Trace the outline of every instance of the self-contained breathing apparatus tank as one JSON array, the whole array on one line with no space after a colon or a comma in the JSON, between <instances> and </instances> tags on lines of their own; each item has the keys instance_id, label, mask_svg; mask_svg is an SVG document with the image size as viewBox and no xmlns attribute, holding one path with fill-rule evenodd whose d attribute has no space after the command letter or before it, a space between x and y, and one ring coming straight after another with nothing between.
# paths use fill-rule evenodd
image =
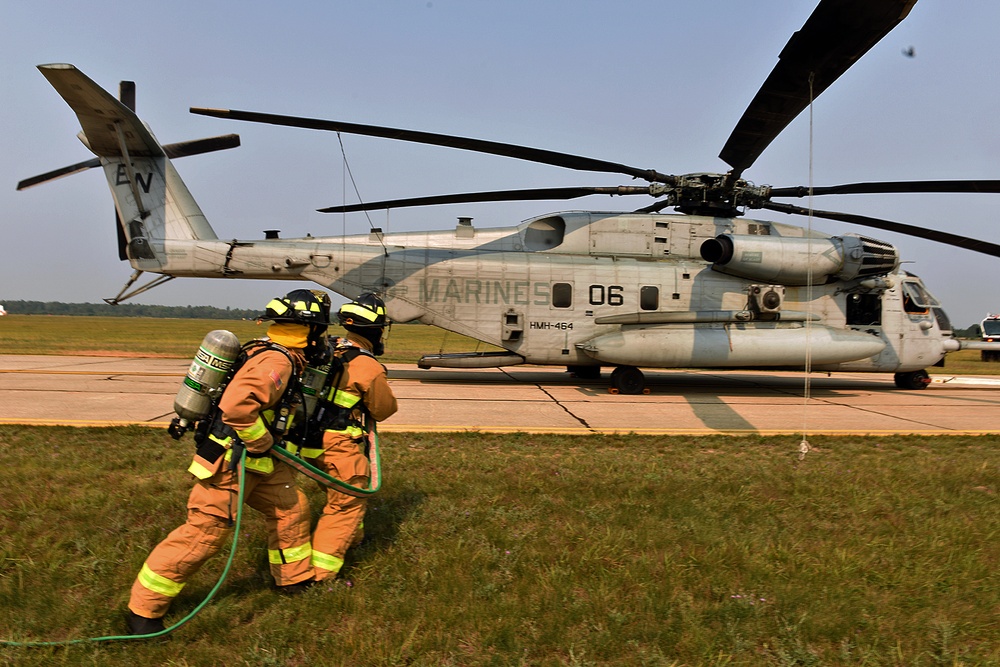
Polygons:
<instances>
[{"instance_id":1,"label":"self-contained breathing apparatus tank","mask_svg":"<svg viewBox=\"0 0 1000 667\"><path fill-rule=\"evenodd\" d=\"M301 386L304 397L305 404L304 406L306 415L313 415L316 403L323 389L326 385L328 376L332 369L333 364L329 360L325 364L318 366L309 365L304 371L301 378Z\"/></svg>"},{"instance_id":2,"label":"self-contained breathing apparatus tank","mask_svg":"<svg viewBox=\"0 0 1000 667\"><path fill-rule=\"evenodd\" d=\"M191 424L207 416L213 400L217 397L222 384L239 355L241 348L237 336L228 330L213 330L205 336L175 397L174 410L178 416L171 421L168 432L175 439L181 438Z\"/></svg>"},{"instance_id":3,"label":"self-contained breathing apparatus tank","mask_svg":"<svg viewBox=\"0 0 1000 667\"><path fill-rule=\"evenodd\" d=\"M327 341L327 354L323 355L322 359L311 364L304 370L300 381L304 400L305 415L309 418L320 419L324 410L330 406L324 406L330 399L326 394L330 388L338 385L344 371L344 364L359 354L361 349L352 344L344 338L335 337ZM317 410L317 403L322 404Z\"/></svg>"}]
</instances>

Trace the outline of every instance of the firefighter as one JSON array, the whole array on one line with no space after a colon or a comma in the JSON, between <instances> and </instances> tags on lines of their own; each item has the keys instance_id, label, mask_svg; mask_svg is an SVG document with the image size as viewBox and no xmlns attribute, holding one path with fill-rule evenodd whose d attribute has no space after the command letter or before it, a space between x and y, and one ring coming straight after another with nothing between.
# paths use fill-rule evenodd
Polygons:
<instances>
[{"instance_id":1,"label":"firefighter","mask_svg":"<svg viewBox=\"0 0 1000 667\"><path fill-rule=\"evenodd\" d=\"M187 503L187 521L164 539L148 556L132 587L127 622L130 634L150 634L164 630L162 618L189 578L225 544L233 526L238 495L238 474L231 462L238 447L246 447L244 497L246 504L264 515L267 527L270 569L279 591L291 593L303 592L312 582L310 530L310 511L307 498L297 486L292 468L268 455L268 450L280 436L281 413L287 413L298 377L309 360L328 351L325 335L330 315L330 299L324 292L298 289L268 303L262 320L272 320L265 339L243 346L247 356L226 387L213 414L206 418L207 432L196 438L199 446L189 470L197 479Z\"/></svg>"},{"instance_id":2,"label":"firefighter","mask_svg":"<svg viewBox=\"0 0 1000 667\"><path fill-rule=\"evenodd\" d=\"M356 487L368 486L370 476L370 463L365 451L366 420L382 421L396 412L397 402L388 383L385 368L375 357L384 353L382 337L387 321L383 300L371 293L366 293L340 307L337 316L347 333L347 340L336 346L336 354L340 355L345 364L335 386L328 387L319 404L329 406L320 422L315 425L322 434L320 447L311 451L306 448L303 457L313 456L312 463L329 475ZM344 556L349 547L357 545L364 538L363 523L367 501L328 487L326 502L312 537L312 563L315 581L335 578L344 564Z\"/></svg>"}]
</instances>

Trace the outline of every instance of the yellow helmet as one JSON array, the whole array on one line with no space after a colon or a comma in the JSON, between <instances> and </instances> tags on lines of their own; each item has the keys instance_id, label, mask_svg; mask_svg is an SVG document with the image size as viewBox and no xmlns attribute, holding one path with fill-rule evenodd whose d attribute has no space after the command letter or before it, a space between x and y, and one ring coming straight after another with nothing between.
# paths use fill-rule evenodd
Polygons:
<instances>
[{"instance_id":1,"label":"yellow helmet","mask_svg":"<svg viewBox=\"0 0 1000 667\"><path fill-rule=\"evenodd\" d=\"M317 326L324 332L330 321L331 300L327 294L319 290L298 289L290 292L286 296L273 298L265 307L265 314L261 319L305 325L310 327Z\"/></svg>"},{"instance_id":2,"label":"yellow helmet","mask_svg":"<svg viewBox=\"0 0 1000 667\"><path fill-rule=\"evenodd\" d=\"M337 313L341 325L365 328L384 328L388 323L383 300L373 293L364 293L355 299L341 306Z\"/></svg>"}]
</instances>

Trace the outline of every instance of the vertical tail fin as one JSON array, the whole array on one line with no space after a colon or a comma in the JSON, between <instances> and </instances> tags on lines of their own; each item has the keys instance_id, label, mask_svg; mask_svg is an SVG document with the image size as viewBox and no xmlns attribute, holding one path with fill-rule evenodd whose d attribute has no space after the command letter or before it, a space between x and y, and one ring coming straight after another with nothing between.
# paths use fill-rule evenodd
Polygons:
<instances>
[{"instance_id":1,"label":"vertical tail fin","mask_svg":"<svg viewBox=\"0 0 1000 667\"><path fill-rule=\"evenodd\" d=\"M217 237L194 199L170 162L170 158L239 145L226 137L162 146L129 106L121 102L73 66L66 64L39 65L41 72L77 115L82 127L79 138L98 157L111 189L124 239L127 258L135 269L159 272L167 262L165 243L171 240L213 240ZM46 180L44 176L31 179L33 184ZM73 172L60 170L53 177ZM74 166L98 166L89 162Z\"/></svg>"}]
</instances>

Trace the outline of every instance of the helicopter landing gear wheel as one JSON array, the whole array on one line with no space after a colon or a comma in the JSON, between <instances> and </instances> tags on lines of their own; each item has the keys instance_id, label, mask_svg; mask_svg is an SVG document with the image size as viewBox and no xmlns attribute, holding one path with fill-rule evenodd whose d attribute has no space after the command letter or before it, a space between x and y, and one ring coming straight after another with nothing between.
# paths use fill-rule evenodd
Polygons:
<instances>
[{"instance_id":1,"label":"helicopter landing gear wheel","mask_svg":"<svg viewBox=\"0 0 1000 667\"><path fill-rule=\"evenodd\" d=\"M611 375L611 386L608 393L617 394L635 395L642 394L650 394L650 389L645 384L645 379L643 374L638 368L630 366L621 366L614 369Z\"/></svg>"},{"instance_id":2,"label":"helicopter landing gear wheel","mask_svg":"<svg viewBox=\"0 0 1000 667\"><path fill-rule=\"evenodd\" d=\"M904 373L896 373L894 376L894 382L897 387L902 389L915 390L925 389L931 381L928 373L923 370Z\"/></svg>"}]
</instances>

